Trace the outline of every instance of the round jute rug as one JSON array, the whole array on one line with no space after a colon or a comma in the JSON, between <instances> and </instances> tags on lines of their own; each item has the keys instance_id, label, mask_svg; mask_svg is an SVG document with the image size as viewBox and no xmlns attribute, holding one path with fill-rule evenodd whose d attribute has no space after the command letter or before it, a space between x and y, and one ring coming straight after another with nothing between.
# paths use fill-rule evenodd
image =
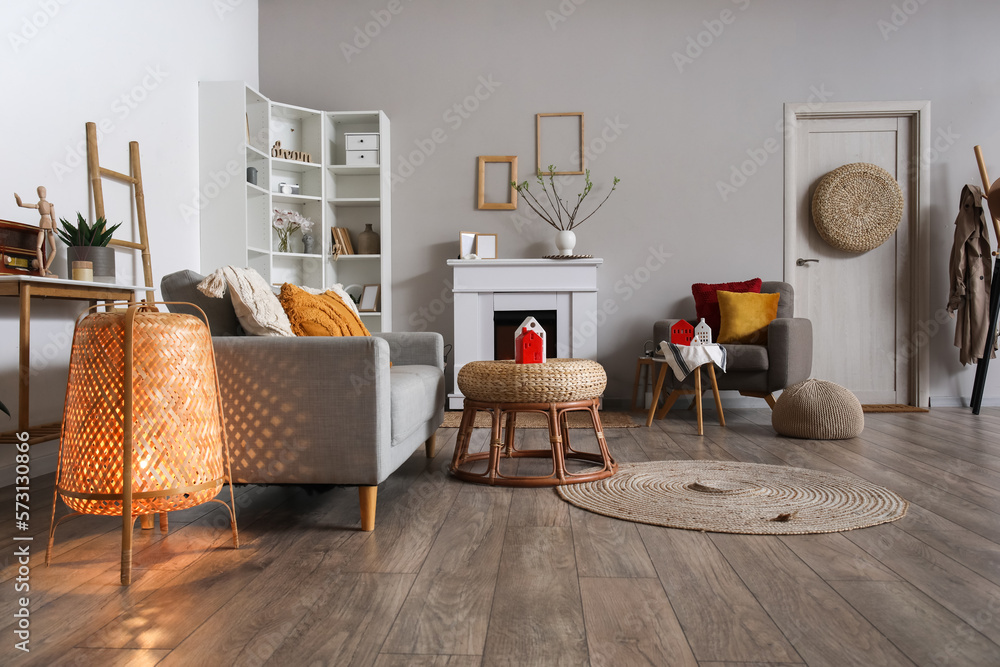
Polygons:
<instances>
[{"instance_id":1,"label":"round jute rug","mask_svg":"<svg viewBox=\"0 0 1000 667\"><path fill-rule=\"evenodd\" d=\"M610 517L648 524L701 531L746 534L801 534L836 532L877 525L899 519L905 515L909 503L892 491L859 479L801 468L748 463L713 461L659 461L644 463L621 463L616 475L600 481L560 486L556 489L563 499L581 508Z\"/></svg>"}]
</instances>

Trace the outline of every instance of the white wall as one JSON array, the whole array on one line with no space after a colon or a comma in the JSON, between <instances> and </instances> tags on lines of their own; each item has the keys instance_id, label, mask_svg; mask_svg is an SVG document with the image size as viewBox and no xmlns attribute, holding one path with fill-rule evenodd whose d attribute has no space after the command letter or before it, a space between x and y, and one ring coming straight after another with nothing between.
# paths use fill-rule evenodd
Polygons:
<instances>
[{"instance_id":1,"label":"white wall","mask_svg":"<svg viewBox=\"0 0 1000 667\"><path fill-rule=\"evenodd\" d=\"M257 84L257 0L184 0L143 4L124 0L8 0L0 6L0 23L4 28L0 52L0 113L4 158L0 163L0 218L38 224L37 212L15 206L13 192L34 203L36 186L45 185L58 216L73 219L76 211L91 211L85 160L85 121L95 121L106 130L100 142L101 165L128 173L128 141L139 141L154 280L169 272L199 266L199 233L197 211L189 212L198 186L197 83L204 79L239 79ZM73 319L82 307L73 303L38 303L32 304L32 423L53 422L61 417ZM9 298L0 301L0 398L17 415L17 302ZM114 223L132 216L128 189L105 181L107 217ZM129 253L118 253L119 282L142 281L142 272ZM55 442L33 447L33 473L50 471ZM0 431L17 424L0 414ZM61 255L55 264L65 271ZM0 484L11 483L0 474Z\"/></svg>"},{"instance_id":2,"label":"white wall","mask_svg":"<svg viewBox=\"0 0 1000 667\"><path fill-rule=\"evenodd\" d=\"M521 226L512 212L475 210L476 156L518 154L522 179L534 170L534 113L584 110L595 155L589 163L598 196L616 174L623 184L600 213L577 230L577 251L605 258L600 274L601 299L612 298L616 311L600 329L599 357L610 374L609 397L628 397L635 360L655 318L693 311L690 283L782 277L783 161L779 150L734 191L723 197L718 189L748 157L780 137L784 102L930 99L936 150L932 165L931 314L946 304L948 252L962 184L979 181L971 146L982 143L995 178L1000 175L1000 46L993 29L1000 21L1000 5L990 0L943 4L917 0L765 1L549 0L310 2L260 2L260 75L262 92L276 100L324 109L385 109L393 125L392 168L406 179L393 190L394 319L396 329L431 329L453 338L445 259L456 255L458 231L499 232L501 257L537 257L554 251L551 229L540 222ZM970 395L974 370L960 368L951 323L932 335L931 394L938 404ZM990 375L986 401L1000 402L1000 367ZM654 251L661 247L672 256L661 266Z\"/></svg>"}]
</instances>

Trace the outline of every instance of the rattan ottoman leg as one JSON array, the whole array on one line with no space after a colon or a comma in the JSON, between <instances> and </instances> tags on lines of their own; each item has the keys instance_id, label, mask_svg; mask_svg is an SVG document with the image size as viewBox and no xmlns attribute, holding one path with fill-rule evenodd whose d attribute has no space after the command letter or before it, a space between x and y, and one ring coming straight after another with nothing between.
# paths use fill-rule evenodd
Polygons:
<instances>
[{"instance_id":1,"label":"rattan ottoman leg","mask_svg":"<svg viewBox=\"0 0 1000 667\"><path fill-rule=\"evenodd\" d=\"M467 406L464 408L458 436L455 447L451 469L456 470L467 454L472 432L472 428L477 410L474 408Z\"/></svg>"},{"instance_id":2,"label":"rattan ottoman leg","mask_svg":"<svg viewBox=\"0 0 1000 667\"><path fill-rule=\"evenodd\" d=\"M516 425L516 411L508 411L506 414L506 423L504 437L504 457L511 457L514 450L514 441Z\"/></svg>"},{"instance_id":3,"label":"rattan ottoman leg","mask_svg":"<svg viewBox=\"0 0 1000 667\"><path fill-rule=\"evenodd\" d=\"M566 483L566 471L561 432L560 414L555 403L551 403L549 408L548 417L549 433L550 445L552 453L553 465L555 475L561 483Z\"/></svg>"},{"instance_id":4,"label":"rattan ottoman leg","mask_svg":"<svg viewBox=\"0 0 1000 667\"><path fill-rule=\"evenodd\" d=\"M593 405L589 409L598 442L600 452L604 462L604 470L616 469L616 463L610 454L604 434L602 425L597 407L596 399Z\"/></svg>"},{"instance_id":5,"label":"rattan ottoman leg","mask_svg":"<svg viewBox=\"0 0 1000 667\"><path fill-rule=\"evenodd\" d=\"M563 439L563 451L564 457L573 451L571 446L568 422L568 411L561 411L560 414L561 434Z\"/></svg>"},{"instance_id":6,"label":"rattan ottoman leg","mask_svg":"<svg viewBox=\"0 0 1000 667\"><path fill-rule=\"evenodd\" d=\"M499 460L502 443L500 435L500 422L502 414L502 407L498 404L492 405L492 423L489 456L488 476L490 485L494 484L499 474Z\"/></svg>"}]
</instances>

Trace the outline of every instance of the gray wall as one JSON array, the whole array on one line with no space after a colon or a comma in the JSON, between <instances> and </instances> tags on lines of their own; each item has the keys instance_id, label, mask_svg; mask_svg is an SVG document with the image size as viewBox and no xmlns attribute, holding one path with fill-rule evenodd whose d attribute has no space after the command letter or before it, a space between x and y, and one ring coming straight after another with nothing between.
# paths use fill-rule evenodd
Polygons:
<instances>
[{"instance_id":1,"label":"gray wall","mask_svg":"<svg viewBox=\"0 0 1000 667\"><path fill-rule=\"evenodd\" d=\"M623 182L603 210L579 229L577 251L602 257L600 297L615 299L617 311L600 327L599 358L610 374L610 398L628 396L636 356L656 317L693 313L690 283L782 277L783 161L779 150L734 192L721 196L718 182L729 182L733 169L780 137L784 102L929 99L939 148L932 165L932 313L947 302L947 258L961 186L978 180L971 146L982 144L996 177L1000 175L1000 45L995 36L1000 7L994 2L939 3L925 0L812 2L737 0L667 2L578 0L459 2L260 0L260 89L273 99L321 109L384 109L392 122L392 170L405 178L393 189L394 319L397 329L440 331L450 342L453 327L445 260L455 255L459 230L499 233L502 257L537 257L554 251L551 227L529 219L523 203L516 212L475 210L476 156L518 154L521 179L529 176L534 166L534 113L584 110L593 157L589 162L598 197L617 174ZM931 396L941 404L970 393L974 371L959 366L950 323L932 337ZM995 371L986 392L990 403L1000 398L1000 371ZM569 192L577 192L583 177L574 177Z\"/></svg>"}]
</instances>

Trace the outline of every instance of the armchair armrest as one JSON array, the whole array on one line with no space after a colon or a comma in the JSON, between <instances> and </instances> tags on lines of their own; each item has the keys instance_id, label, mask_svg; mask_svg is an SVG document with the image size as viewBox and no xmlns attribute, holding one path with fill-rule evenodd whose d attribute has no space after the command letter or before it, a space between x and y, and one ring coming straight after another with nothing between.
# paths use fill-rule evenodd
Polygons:
<instances>
[{"instance_id":1,"label":"armchair armrest","mask_svg":"<svg viewBox=\"0 0 1000 667\"><path fill-rule=\"evenodd\" d=\"M372 334L376 337L383 339L388 343L391 362L395 365L423 365L434 366L443 372L445 369L443 347L443 337L437 332L387 332Z\"/></svg>"},{"instance_id":2,"label":"armchair armrest","mask_svg":"<svg viewBox=\"0 0 1000 667\"><path fill-rule=\"evenodd\" d=\"M379 337L213 337L213 341L232 456L232 470L235 481L255 483L378 484L392 471L387 468L391 438L389 343Z\"/></svg>"},{"instance_id":3,"label":"armchair armrest","mask_svg":"<svg viewBox=\"0 0 1000 667\"><path fill-rule=\"evenodd\" d=\"M775 391L807 379L811 372L813 349L813 338L811 320L803 318L779 318L772 321L768 328L768 391Z\"/></svg>"},{"instance_id":4,"label":"armchair armrest","mask_svg":"<svg viewBox=\"0 0 1000 667\"><path fill-rule=\"evenodd\" d=\"M653 329L653 340L657 350L659 348L660 341L670 341L670 330L672 326L683 318L676 318L674 319L666 319L655 321Z\"/></svg>"}]
</instances>

